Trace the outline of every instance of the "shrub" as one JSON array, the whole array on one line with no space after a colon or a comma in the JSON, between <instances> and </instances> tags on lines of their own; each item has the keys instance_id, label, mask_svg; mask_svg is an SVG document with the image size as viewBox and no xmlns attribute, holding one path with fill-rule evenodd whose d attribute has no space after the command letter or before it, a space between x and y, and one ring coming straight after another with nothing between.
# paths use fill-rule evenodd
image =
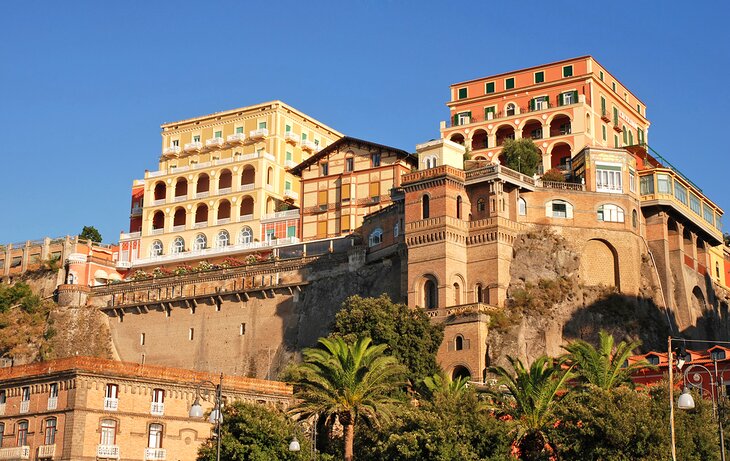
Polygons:
<instances>
[{"instance_id":1,"label":"shrub","mask_svg":"<svg viewBox=\"0 0 730 461\"><path fill-rule=\"evenodd\" d=\"M560 182L565 182L565 178L562 172L556 168L552 168L544 173L541 178L543 181Z\"/></svg>"}]
</instances>

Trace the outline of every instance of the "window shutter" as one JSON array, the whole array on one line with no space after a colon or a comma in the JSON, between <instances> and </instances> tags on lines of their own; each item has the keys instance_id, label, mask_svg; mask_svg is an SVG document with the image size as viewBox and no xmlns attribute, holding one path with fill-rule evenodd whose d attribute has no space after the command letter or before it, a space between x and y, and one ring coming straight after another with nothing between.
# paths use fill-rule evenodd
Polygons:
<instances>
[{"instance_id":1,"label":"window shutter","mask_svg":"<svg viewBox=\"0 0 730 461\"><path fill-rule=\"evenodd\" d=\"M552 217L553 213L552 210L552 202L548 202L545 206L545 213L547 217Z\"/></svg>"},{"instance_id":2,"label":"window shutter","mask_svg":"<svg viewBox=\"0 0 730 461\"><path fill-rule=\"evenodd\" d=\"M369 186L370 193L370 197L376 197L380 196L380 183L378 182L371 182Z\"/></svg>"},{"instance_id":3,"label":"window shutter","mask_svg":"<svg viewBox=\"0 0 730 461\"><path fill-rule=\"evenodd\" d=\"M347 215L342 215L341 218L340 228L341 232L344 231L350 230L350 216L349 214Z\"/></svg>"},{"instance_id":4,"label":"window shutter","mask_svg":"<svg viewBox=\"0 0 730 461\"><path fill-rule=\"evenodd\" d=\"M327 237L327 221L318 221L317 224L317 238L323 238Z\"/></svg>"},{"instance_id":5,"label":"window shutter","mask_svg":"<svg viewBox=\"0 0 730 461\"><path fill-rule=\"evenodd\" d=\"M573 206L570 204L566 202L566 218L568 219L572 219L573 217Z\"/></svg>"},{"instance_id":6,"label":"window shutter","mask_svg":"<svg viewBox=\"0 0 730 461\"><path fill-rule=\"evenodd\" d=\"M453 117L453 126L457 126L458 124L458 114L455 114Z\"/></svg>"},{"instance_id":7,"label":"window shutter","mask_svg":"<svg viewBox=\"0 0 730 461\"><path fill-rule=\"evenodd\" d=\"M535 107L535 98L531 98L529 102L529 109L530 111L534 111Z\"/></svg>"},{"instance_id":8,"label":"window shutter","mask_svg":"<svg viewBox=\"0 0 730 461\"><path fill-rule=\"evenodd\" d=\"M350 183L346 183L348 184L342 184L341 189L341 199L343 200L350 199L350 192L351 188Z\"/></svg>"},{"instance_id":9,"label":"window shutter","mask_svg":"<svg viewBox=\"0 0 730 461\"><path fill-rule=\"evenodd\" d=\"M558 106L562 106L563 104L563 95L561 92L557 97L557 102Z\"/></svg>"},{"instance_id":10,"label":"window shutter","mask_svg":"<svg viewBox=\"0 0 730 461\"><path fill-rule=\"evenodd\" d=\"M322 205L327 205L328 201L327 200L327 191L325 190L323 191L319 191L318 194L318 199L317 204L321 206Z\"/></svg>"},{"instance_id":11,"label":"window shutter","mask_svg":"<svg viewBox=\"0 0 730 461\"><path fill-rule=\"evenodd\" d=\"M578 101L578 91L573 91L573 100L572 98L573 103L577 103Z\"/></svg>"}]
</instances>

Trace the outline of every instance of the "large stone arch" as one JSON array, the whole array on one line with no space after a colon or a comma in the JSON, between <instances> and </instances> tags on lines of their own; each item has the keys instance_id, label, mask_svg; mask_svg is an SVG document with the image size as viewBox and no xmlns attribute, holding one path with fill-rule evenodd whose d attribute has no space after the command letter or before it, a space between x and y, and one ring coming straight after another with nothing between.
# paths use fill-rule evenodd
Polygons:
<instances>
[{"instance_id":1,"label":"large stone arch","mask_svg":"<svg viewBox=\"0 0 730 461\"><path fill-rule=\"evenodd\" d=\"M591 239L585 245L581 256L580 269L581 277L585 285L594 286L601 285L609 287L616 287L620 292L620 273L618 259L618 254L614 246L606 240L600 239Z\"/></svg>"}]
</instances>

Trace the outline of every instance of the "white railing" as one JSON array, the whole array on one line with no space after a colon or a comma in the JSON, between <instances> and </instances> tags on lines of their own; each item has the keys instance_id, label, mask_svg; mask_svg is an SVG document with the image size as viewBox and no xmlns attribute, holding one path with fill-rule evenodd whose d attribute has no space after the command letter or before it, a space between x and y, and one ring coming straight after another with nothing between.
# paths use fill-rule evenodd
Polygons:
<instances>
[{"instance_id":1,"label":"white railing","mask_svg":"<svg viewBox=\"0 0 730 461\"><path fill-rule=\"evenodd\" d=\"M285 190L284 192L284 196L287 197L289 197L295 200L299 200L299 196L298 192L291 190Z\"/></svg>"},{"instance_id":2,"label":"white railing","mask_svg":"<svg viewBox=\"0 0 730 461\"><path fill-rule=\"evenodd\" d=\"M254 189L255 188L255 184L253 183L249 184L242 184L240 187L240 191L249 191Z\"/></svg>"},{"instance_id":3,"label":"white railing","mask_svg":"<svg viewBox=\"0 0 730 461\"><path fill-rule=\"evenodd\" d=\"M299 142L299 137L295 134L292 132L286 132L284 136L285 140L291 142L295 144L298 144Z\"/></svg>"},{"instance_id":4,"label":"white railing","mask_svg":"<svg viewBox=\"0 0 730 461\"><path fill-rule=\"evenodd\" d=\"M228 135L226 139L228 143L232 143L236 142L243 143L245 140L245 134L243 133L235 133L237 134Z\"/></svg>"},{"instance_id":5,"label":"white railing","mask_svg":"<svg viewBox=\"0 0 730 461\"><path fill-rule=\"evenodd\" d=\"M274 192L274 186L270 184L266 184L265 187L266 190L272 192Z\"/></svg>"},{"instance_id":6,"label":"white railing","mask_svg":"<svg viewBox=\"0 0 730 461\"><path fill-rule=\"evenodd\" d=\"M166 449L158 448L145 448L144 460L166 460Z\"/></svg>"},{"instance_id":7,"label":"white railing","mask_svg":"<svg viewBox=\"0 0 730 461\"><path fill-rule=\"evenodd\" d=\"M259 157L259 153L255 152L254 153L242 155L240 156L240 160L243 161L255 159Z\"/></svg>"},{"instance_id":8,"label":"white railing","mask_svg":"<svg viewBox=\"0 0 730 461\"><path fill-rule=\"evenodd\" d=\"M271 154L267 152L263 152L263 157L273 162L276 162L276 158Z\"/></svg>"},{"instance_id":9,"label":"white railing","mask_svg":"<svg viewBox=\"0 0 730 461\"><path fill-rule=\"evenodd\" d=\"M217 219L217 224L219 225L226 224L230 223L231 219L229 218L221 218Z\"/></svg>"},{"instance_id":10,"label":"white railing","mask_svg":"<svg viewBox=\"0 0 730 461\"><path fill-rule=\"evenodd\" d=\"M195 194L195 198L198 199L203 198L207 198L210 194L209 190L204 192L200 192Z\"/></svg>"},{"instance_id":11,"label":"white railing","mask_svg":"<svg viewBox=\"0 0 730 461\"><path fill-rule=\"evenodd\" d=\"M164 232L164 228L161 228L157 229L152 229L150 233L150 235L159 235L163 233Z\"/></svg>"},{"instance_id":12,"label":"white railing","mask_svg":"<svg viewBox=\"0 0 730 461\"><path fill-rule=\"evenodd\" d=\"M224 142L223 138L212 138L207 140L206 141L206 147L210 148L211 147L218 147L223 146Z\"/></svg>"},{"instance_id":13,"label":"white railing","mask_svg":"<svg viewBox=\"0 0 730 461\"><path fill-rule=\"evenodd\" d=\"M254 219L254 218L253 214L249 214L245 215L240 215L238 221L241 222L250 221Z\"/></svg>"},{"instance_id":14,"label":"white railing","mask_svg":"<svg viewBox=\"0 0 730 461\"><path fill-rule=\"evenodd\" d=\"M0 460L30 460L30 446L22 446L20 447L8 448L4 448L0 449Z\"/></svg>"},{"instance_id":15,"label":"white railing","mask_svg":"<svg viewBox=\"0 0 730 461\"><path fill-rule=\"evenodd\" d=\"M133 239L141 237L141 233L142 232L138 231L137 232L125 233L120 233L120 240L126 240Z\"/></svg>"},{"instance_id":16,"label":"white railing","mask_svg":"<svg viewBox=\"0 0 730 461\"><path fill-rule=\"evenodd\" d=\"M273 213L265 214L261 217L261 220L280 219L293 218L297 218L300 216L298 208L297 209L289 210L277 212Z\"/></svg>"},{"instance_id":17,"label":"white railing","mask_svg":"<svg viewBox=\"0 0 730 461\"><path fill-rule=\"evenodd\" d=\"M175 225L177 226L173 226L172 230L174 231L172 232L179 232L185 230L185 225Z\"/></svg>"},{"instance_id":18,"label":"white railing","mask_svg":"<svg viewBox=\"0 0 730 461\"><path fill-rule=\"evenodd\" d=\"M117 459L120 457L119 452L119 447L116 445L101 445L101 444L97 446L97 458L112 458Z\"/></svg>"},{"instance_id":19,"label":"white railing","mask_svg":"<svg viewBox=\"0 0 730 461\"><path fill-rule=\"evenodd\" d=\"M181 150L179 146L169 146L163 150L163 155L174 154L179 154Z\"/></svg>"},{"instance_id":20,"label":"white railing","mask_svg":"<svg viewBox=\"0 0 730 461\"><path fill-rule=\"evenodd\" d=\"M250 138L257 139L265 137L269 135L268 129L264 128L259 129L250 131Z\"/></svg>"},{"instance_id":21,"label":"white railing","mask_svg":"<svg viewBox=\"0 0 730 461\"><path fill-rule=\"evenodd\" d=\"M47 409L49 410L53 410L57 409L58 403L58 397L49 397L48 400L47 405Z\"/></svg>"},{"instance_id":22,"label":"white railing","mask_svg":"<svg viewBox=\"0 0 730 461\"><path fill-rule=\"evenodd\" d=\"M117 261L116 264L116 268L121 269L127 269L131 268L132 264L132 262L128 261Z\"/></svg>"},{"instance_id":23,"label":"white railing","mask_svg":"<svg viewBox=\"0 0 730 461\"><path fill-rule=\"evenodd\" d=\"M30 400L24 400L22 402L21 400L19 412L22 413L28 413L29 411Z\"/></svg>"},{"instance_id":24,"label":"white railing","mask_svg":"<svg viewBox=\"0 0 730 461\"><path fill-rule=\"evenodd\" d=\"M160 416L164 415L164 403L160 402L151 402L151 404L150 413L153 415Z\"/></svg>"},{"instance_id":25,"label":"white railing","mask_svg":"<svg viewBox=\"0 0 730 461\"><path fill-rule=\"evenodd\" d=\"M143 210L141 207L135 207L131 209L131 215L141 215Z\"/></svg>"},{"instance_id":26,"label":"white railing","mask_svg":"<svg viewBox=\"0 0 730 461\"><path fill-rule=\"evenodd\" d=\"M1 403L0 406L0 416L4 415L5 413L5 408L6 404L5 403Z\"/></svg>"},{"instance_id":27,"label":"white railing","mask_svg":"<svg viewBox=\"0 0 730 461\"><path fill-rule=\"evenodd\" d=\"M202 149L202 143L200 142L193 142L189 143L184 144L184 150L187 151L191 151L198 150Z\"/></svg>"},{"instance_id":28,"label":"white railing","mask_svg":"<svg viewBox=\"0 0 730 461\"><path fill-rule=\"evenodd\" d=\"M163 170L160 170L156 171L148 172L147 175L148 178L152 178L165 175L166 174L168 174L168 172Z\"/></svg>"},{"instance_id":29,"label":"white railing","mask_svg":"<svg viewBox=\"0 0 730 461\"><path fill-rule=\"evenodd\" d=\"M105 397L104 400L104 410L109 411L117 411L118 407L118 399L116 398Z\"/></svg>"},{"instance_id":30,"label":"white railing","mask_svg":"<svg viewBox=\"0 0 730 461\"><path fill-rule=\"evenodd\" d=\"M55 455L55 444L50 444L52 445L42 445L38 447L38 456L37 456L39 459L44 458L53 458Z\"/></svg>"},{"instance_id":31,"label":"white railing","mask_svg":"<svg viewBox=\"0 0 730 461\"><path fill-rule=\"evenodd\" d=\"M285 167L288 168L293 168L298 164L292 160L286 160L285 163Z\"/></svg>"},{"instance_id":32,"label":"white railing","mask_svg":"<svg viewBox=\"0 0 730 461\"><path fill-rule=\"evenodd\" d=\"M222 165L234 162L239 160L232 157L229 158L220 159L216 159L214 162L215 165Z\"/></svg>"},{"instance_id":33,"label":"white railing","mask_svg":"<svg viewBox=\"0 0 730 461\"><path fill-rule=\"evenodd\" d=\"M299 243L298 237L288 237L262 242L253 242L245 244L241 244L229 245L224 247L199 250L195 250L174 254L163 255L140 259L134 262L135 267L138 266L167 263L182 260L196 259L206 257L212 257L249 250L275 247L289 245Z\"/></svg>"},{"instance_id":34,"label":"white railing","mask_svg":"<svg viewBox=\"0 0 730 461\"><path fill-rule=\"evenodd\" d=\"M232 190L232 188L230 187L225 187L227 188L222 188L218 190L218 194L227 194L231 192Z\"/></svg>"},{"instance_id":35,"label":"white railing","mask_svg":"<svg viewBox=\"0 0 730 461\"><path fill-rule=\"evenodd\" d=\"M198 222L194 224L193 228L195 229L199 229L207 227L208 224L206 220L205 222Z\"/></svg>"},{"instance_id":36,"label":"white railing","mask_svg":"<svg viewBox=\"0 0 730 461\"><path fill-rule=\"evenodd\" d=\"M187 200L187 195L182 195L180 196L175 196L173 200L175 202L181 202Z\"/></svg>"},{"instance_id":37,"label":"white railing","mask_svg":"<svg viewBox=\"0 0 730 461\"><path fill-rule=\"evenodd\" d=\"M317 150L317 146L314 142L307 140L305 140L301 142L302 149L306 150L313 151Z\"/></svg>"},{"instance_id":38,"label":"white railing","mask_svg":"<svg viewBox=\"0 0 730 461\"><path fill-rule=\"evenodd\" d=\"M166 200L165 198L161 199L157 199L152 202L153 206L156 206L165 204Z\"/></svg>"}]
</instances>

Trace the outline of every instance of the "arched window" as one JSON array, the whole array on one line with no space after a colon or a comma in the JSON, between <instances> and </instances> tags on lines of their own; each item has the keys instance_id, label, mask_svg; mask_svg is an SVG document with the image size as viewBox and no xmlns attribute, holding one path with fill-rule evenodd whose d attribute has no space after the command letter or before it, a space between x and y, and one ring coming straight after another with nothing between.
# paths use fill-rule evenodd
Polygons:
<instances>
[{"instance_id":1,"label":"arched window","mask_svg":"<svg viewBox=\"0 0 730 461\"><path fill-rule=\"evenodd\" d=\"M423 291L424 289L423 298L424 307L428 309L433 309L438 307L437 287L435 282L429 278L424 284Z\"/></svg>"},{"instance_id":2,"label":"arched window","mask_svg":"<svg viewBox=\"0 0 730 461\"><path fill-rule=\"evenodd\" d=\"M238 243L241 244L249 244L252 242L253 238L253 234L251 228L247 226L244 226L239 233L238 239Z\"/></svg>"},{"instance_id":3,"label":"arched window","mask_svg":"<svg viewBox=\"0 0 730 461\"><path fill-rule=\"evenodd\" d=\"M510 103L506 105L505 112L506 112L506 116L511 116L515 115L515 105L511 103Z\"/></svg>"},{"instance_id":4,"label":"arched window","mask_svg":"<svg viewBox=\"0 0 730 461\"><path fill-rule=\"evenodd\" d=\"M522 199L521 196L518 200L518 213L521 217L526 215L526 202L523 197Z\"/></svg>"},{"instance_id":5,"label":"arched window","mask_svg":"<svg viewBox=\"0 0 730 461\"><path fill-rule=\"evenodd\" d=\"M457 282L453 284L454 294L454 305L458 305L457 306L461 304L461 292L460 286Z\"/></svg>"},{"instance_id":6,"label":"arched window","mask_svg":"<svg viewBox=\"0 0 730 461\"><path fill-rule=\"evenodd\" d=\"M638 224L638 214L636 210L632 210L632 224L634 228L637 228Z\"/></svg>"},{"instance_id":7,"label":"arched window","mask_svg":"<svg viewBox=\"0 0 730 461\"><path fill-rule=\"evenodd\" d=\"M193 250L197 251L202 250L207 248L207 238L205 234L200 233L196 235L193 246Z\"/></svg>"},{"instance_id":8,"label":"arched window","mask_svg":"<svg viewBox=\"0 0 730 461\"><path fill-rule=\"evenodd\" d=\"M430 212L430 207L429 203L430 199L428 195L423 195L422 200L422 219L425 219L429 218Z\"/></svg>"},{"instance_id":9,"label":"arched window","mask_svg":"<svg viewBox=\"0 0 730 461\"><path fill-rule=\"evenodd\" d=\"M394 237L396 237L396 239L399 235L399 222L396 222L394 226L394 231L393 229Z\"/></svg>"},{"instance_id":10,"label":"arched window","mask_svg":"<svg viewBox=\"0 0 730 461\"><path fill-rule=\"evenodd\" d=\"M159 240L154 240L150 248L150 256L152 257L161 256L163 253L163 245L161 241Z\"/></svg>"},{"instance_id":11,"label":"arched window","mask_svg":"<svg viewBox=\"0 0 730 461\"><path fill-rule=\"evenodd\" d=\"M57 420L54 416L45 420L44 429L44 435L45 435L44 439L45 445L51 445L55 444L55 439L57 428Z\"/></svg>"},{"instance_id":12,"label":"arched window","mask_svg":"<svg viewBox=\"0 0 730 461\"><path fill-rule=\"evenodd\" d=\"M163 425L157 423L153 423L149 425L148 442L148 448L152 448L157 449L162 448Z\"/></svg>"},{"instance_id":13,"label":"arched window","mask_svg":"<svg viewBox=\"0 0 730 461\"><path fill-rule=\"evenodd\" d=\"M117 424L116 420L110 419L103 419L100 424L100 445L107 446L111 446L116 445L116 440Z\"/></svg>"},{"instance_id":14,"label":"arched window","mask_svg":"<svg viewBox=\"0 0 730 461\"><path fill-rule=\"evenodd\" d=\"M225 230L221 230L217 235L216 242L216 248L220 248L228 246L230 239L229 233Z\"/></svg>"},{"instance_id":15,"label":"arched window","mask_svg":"<svg viewBox=\"0 0 730 461\"><path fill-rule=\"evenodd\" d=\"M476 302L480 303L484 302L483 289L482 285L478 283L475 287Z\"/></svg>"},{"instance_id":16,"label":"arched window","mask_svg":"<svg viewBox=\"0 0 730 461\"><path fill-rule=\"evenodd\" d=\"M462 217L462 200L461 196L457 196L456 203L456 217L457 219L461 219Z\"/></svg>"},{"instance_id":17,"label":"arched window","mask_svg":"<svg viewBox=\"0 0 730 461\"><path fill-rule=\"evenodd\" d=\"M201 224L200 225L208 223L208 208L206 204L198 204L195 214L195 225Z\"/></svg>"},{"instance_id":18,"label":"arched window","mask_svg":"<svg viewBox=\"0 0 730 461\"><path fill-rule=\"evenodd\" d=\"M176 237L173 241L170 249L171 254L177 254L181 253L185 251L185 243L183 238L181 237Z\"/></svg>"},{"instance_id":19,"label":"arched window","mask_svg":"<svg viewBox=\"0 0 730 461\"><path fill-rule=\"evenodd\" d=\"M479 198L477 201L477 210L478 212L482 212L486 211L486 202L484 198Z\"/></svg>"},{"instance_id":20,"label":"arched window","mask_svg":"<svg viewBox=\"0 0 730 461\"><path fill-rule=\"evenodd\" d=\"M378 245L382 243L383 232L381 228L377 228L369 235L368 244L369 242L369 247L372 247Z\"/></svg>"},{"instance_id":21,"label":"arched window","mask_svg":"<svg viewBox=\"0 0 730 461\"><path fill-rule=\"evenodd\" d=\"M28 430L29 424L27 420L22 420L17 423L17 447L28 446Z\"/></svg>"},{"instance_id":22,"label":"arched window","mask_svg":"<svg viewBox=\"0 0 730 461\"><path fill-rule=\"evenodd\" d=\"M164 182L159 182L155 184L154 189L154 199L155 201L164 200L166 197L166 186Z\"/></svg>"},{"instance_id":23,"label":"arched window","mask_svg":"<svg viewBox=\"0 0 730 461\"><path fill-rule=\"evenodd\" d=\"M562 218L573 219L573 206L569 203L563 200L554 200L546 203L546 216L553 218Z\"/></svg>"},{"instance_id":24,"label":"arched window","mask_svg":"<svg viewBox=\"0 0 730 461\"><path fill-rule=\"evenodd\" d=\"M267 180L266 184L268 185L272 185L273 183L273 175L274 173L272 168L270 166L267 171Z\"/></svg>"},{"instance_id":25,"label":"arched window","mask_svg":"<svg viewBox=\"0 0 730 461\"><path fill-rule=\"evenodd\" d=\"M624 210L616 205L610 204L606 204L598 207L597 216L598 221L613 222L624 223Z\"/></svg>"},{"instance_id":26,"label":"arched window","mask_svg":"<svg viewBox=\"0 0 730 461\"><path fill-rule=\"evenodd\" d=\"M459 351L464 349L464 340L463 336L459 335L458 334L455 338L454 345L455 350Z\"/></svg>"}]
</instances>

